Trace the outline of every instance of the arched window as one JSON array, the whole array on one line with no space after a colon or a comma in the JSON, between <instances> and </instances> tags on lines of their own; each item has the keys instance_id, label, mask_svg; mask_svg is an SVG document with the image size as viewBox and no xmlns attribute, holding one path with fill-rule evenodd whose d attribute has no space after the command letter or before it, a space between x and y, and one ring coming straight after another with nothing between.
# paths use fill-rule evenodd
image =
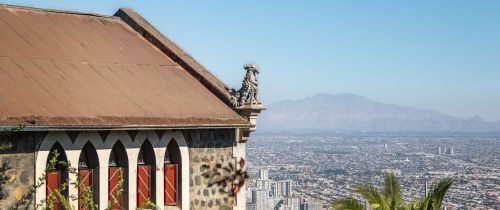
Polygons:
<instances>
[{"instance_id":1,"label":"arched window","mask_svg":"<svg viewBox=\"0 0 500 210\"><path fill-rule=\"evenodd\" d=\"M143 208L148 208L147 204L150 202L155 203L155 199L156 185L155 183L156 179L156 172L155 168L156 164L153 147L150 142L146 140L141 147L138 158L137 173L137 201L138 207Z\"/></svg>"},{"instance_id":2,"label":"arched window","mask_svg":"<svg viewBox=\"0 0 500 210\"><path fill-rule=\"evenodd\" d=\"M180 151L178 145L173 138L168 145L167 148L164 160L164 199L165 205L171 206L175 206L182 207L181 200L182 188L180 180L181 175L182 177L181 164L182 165Z\"/></svg>"},{"instance_id":3,"label":"arched window","mask_svg":"<svg viewBox=\"0 0 500 210\"><path fill-rule=\"evenodd\" d=\"M53 208L50 209L58 210L62 208L58 200L53 193L59 191L63 195L67 197L68 193L67 187L65 188L61 188L63 183L67 182L68 178L68 163L66 155L64 150L60 144L56 143L51 149L47 160L46 167L46 193L47 205Z\"/></svg>"},{"instance_id":4,"label":"arched window","mask_svg":"<svg viewBox=\"0 0 500 210\"><path fill-rule=\"evenodd\" d=\"M108 201L111 205L111 209L126 209L128 204L128 179L127 181L128 173L128 163L127 154L125 148L119 140L114 146L111 152L109 160L108 177Z\"/></svg>"},{"instance_id":5,"label":"arched window","mask_svg":"<svg viewBox=\"0 0 500 210\"><path fill-rule=\"evenodd\" d=\"M99 192L98 182L99 180L99 166L98 157L95 149L93 145L89 141L84 147L80 155L78 164L79 184L79 210L90 209L90 207L84 205L83 198L86 197L91 196L95 204L98 204Z\"/></svg>"}]
</instances>

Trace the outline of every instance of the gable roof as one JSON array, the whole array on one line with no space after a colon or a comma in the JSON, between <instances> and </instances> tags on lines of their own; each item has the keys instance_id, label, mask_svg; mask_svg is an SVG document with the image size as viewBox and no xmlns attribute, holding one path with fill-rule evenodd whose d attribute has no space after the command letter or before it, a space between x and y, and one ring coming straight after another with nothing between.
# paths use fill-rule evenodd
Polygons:
<instances>
[{"instance_id":1,"label":"gable roof","mask_svg":"<svg viewBox=\"0 0 500 210\"><path fill-rule=\"evenodd\" d=\"M230 106L232 106L231 97L229 92L230 88L228 87L208 70L187 53L184 51L172 41L160 32L146 20L135 11L127 8L121 8L116 12L115 16L121 18L126 23L139 33L146 39L167 55L185 69L223 101Z\"/></svg>"},{"instance_id":2,"label":"gable roof","mask_svg":"<svg viewBox=\"0 0 500 210\"><path fill-rule=\"evenodd\" d=\"M249 126L248 121L233 111L224 98L225 85L170 41L162 46L152 40L123 20L127 16L116 17L0 5L0 126L12 126L23 124L32 127L63 128L153 128L182 127L228 127ZM173 52L168 54L166 48Z\"/></svg>"}]
</instances>

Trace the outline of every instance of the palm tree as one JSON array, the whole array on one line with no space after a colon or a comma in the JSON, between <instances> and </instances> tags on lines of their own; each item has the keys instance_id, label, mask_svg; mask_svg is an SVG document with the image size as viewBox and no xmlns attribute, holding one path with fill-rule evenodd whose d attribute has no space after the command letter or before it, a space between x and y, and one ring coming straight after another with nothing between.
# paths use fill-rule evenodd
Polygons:
<instances>
[{"instance_id":1,"label":"palm tree","mask_svg":"<svg viewBox=\"0 0 500 210\"><path fill-rule=\"evenodd\" d=\"M383 188L380 190L369 184L362 184L355 187L354 191L360 194L369 204L370 208L374 210L438 210L441 208L441 204L447 191L454 181L450 178L443 179L423 198L412 202L408 205L405 205L400 185L395 175L390 173L385 175ZM344 198L335 200L332 205L332 210L364 210L368 208L352 197Z\"/></svg>"},{"instance_id":2,"label":"palm tree","mask_svg":"<svg viewBox=\"0 0 500 210\"><path fill-rule=\"evenodd\" d=\"M423 199L416 200L412 202L408 205L406 209L409 210L440 210L442 206L442 203L447 192L453 183L453 180L450 178L444 178L433 188L431 189Z\"/></svg>"}]
</instances>

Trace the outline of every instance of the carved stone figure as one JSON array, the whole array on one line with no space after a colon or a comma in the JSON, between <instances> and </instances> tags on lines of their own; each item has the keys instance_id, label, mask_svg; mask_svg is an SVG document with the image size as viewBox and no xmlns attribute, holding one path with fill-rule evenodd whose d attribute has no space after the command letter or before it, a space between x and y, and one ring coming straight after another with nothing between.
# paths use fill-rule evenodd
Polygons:
<instances>
[{"instance_id":1,"label":"carved stone figure","mask_svg":"<svg viewBox=\"0 0 500 210\"><path fill-rule=\"evenodd\" d=\"M244 79L242 83L242 87L236 92L233 88L231 91L232 100L235 107L238 107L244 105L260 104L258 97L258 85L257 74L259 74L258 67L254 64L246 64L243 68L247 71Z\"/></svg>"}]
</instances>

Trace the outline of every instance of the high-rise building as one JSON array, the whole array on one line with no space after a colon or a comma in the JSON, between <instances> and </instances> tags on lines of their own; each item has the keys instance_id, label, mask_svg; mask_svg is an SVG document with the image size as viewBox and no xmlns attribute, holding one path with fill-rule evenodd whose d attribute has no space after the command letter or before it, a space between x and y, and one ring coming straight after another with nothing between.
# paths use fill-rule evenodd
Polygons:
<instances>
[{"instance_id":1,"label":"high-rise building","mask_svg":"<svg viewBox=\"0 0 500 210\"><path fill-rule=\"evenodd\" d=\"M438 154L441 155L442 153L442 148L440 147L438 147Z\"/></svg>"},{"instance_id":2,"label":"high-rise building","mask_svg":"<svg viewBox=\"0 0 500 210\"><path fill-rule=\"evenodd\" d=\"M321 203L313 200L308 200L303 203L302 208L304 210L321 210Z\"/></svg>"},{"instance_id":3,"label":"high-rise building","mask_svg":"<svg viewBox=\"0 0 500 210\"><path fill-rule=\"evenodd\" d=\"M261 169L259 172L259 179L262 180L268 180L268 169Z\"/></svg>"},{"instance_id":4,"label":"high-rise building","mask_svg":"<svg viewBox=\"0 0 500 210\"><path fill-rule=\"evenodd\" d=\"M300 205L300 201L301 199L297 197L290 197L286 199L286 203L290 210L301 210Z\"/></svg>"},{"instance_id":5,"label":"high-rise building","mask_svg":"<svg viewBox=\"0 0 500 210\"><path fill-rule=\"evenodd\" d=\"M270 181L268 180L262 180L260 179L256 181L256 185L258 190L268 190L269 192L270 188Z\"/></svg>"},{"instance_id":6,"label":"high-rise building","mask_svg":"<svg viewBox=\"0 0 500 210\"><path fill-rule=\"evenodd\" d=\"M269 199L268 197L268 201L267 208L270 209L280 209L278 208L283 207L285 206L282 198L276 197L270 197Z\"/></svg>"},{"instance_id":7,"label":"high-rise building","mask_svg":"<svg viewBox=\"0 0 500 210\"><path fill-rule=\"evenodd\" d=\"M454 150L453 146L449 147L444 147L444 152L442 153L450 155L454 155Z\"/></svg>"},{"instance_id":8,"label":"high-rise building","mask_svg":"<svg viewBox=\"0 0 500 210\"><path fill-rule=\"evenodd\" d=\"M277 181L273 187L273 195L274 197L278 197L282 196L284 197L288 197L292 196L293 182L292 180L285 180L281 181Z\"/></svg>"},{"instance_id":9,"label":"high-rise building","mask_svg":"<svg viewBox=\"0 0 500 210\"><path fill-rule=\"evenodd\" d=\"M259 210L267 210L267 206L269 195L269 191L267 190L256 190L252 191L252 203L254 203L256 208L254 209Z\"/></svg>"}]
</instances>

